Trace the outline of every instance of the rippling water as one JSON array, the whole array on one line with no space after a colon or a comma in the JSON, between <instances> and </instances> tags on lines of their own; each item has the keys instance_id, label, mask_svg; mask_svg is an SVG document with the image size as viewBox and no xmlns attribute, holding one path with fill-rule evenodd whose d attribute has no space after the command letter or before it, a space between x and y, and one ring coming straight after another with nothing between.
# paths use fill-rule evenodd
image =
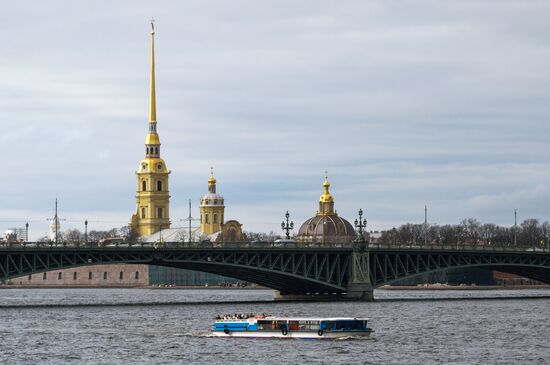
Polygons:
<instances>
[{"instance_id":1,"label":"rippling water","mask_svg":"<svg viewBox=\"0 0 550 365\"><path fill-rule=\"evenodd\" d=\"M288 364L305 363L346 364L431 364L446 363L465 364L524 363L550 364L550 290L482 291L376 291L377 303L344 302L334 303L271 303L273 294L270 290L156 289L0 289L0 364L124 363L143 364L191 363L228 364ZM213 338L208 336L215 314L237 312L265 312L278 315L307 316L369 316L375 332L371 338L327 341ZM422 298L452 299L427 301ZM508 298L494 301L494 297ZM520 296L530 299L513 299Z\"/></svg>"}]
</instances>

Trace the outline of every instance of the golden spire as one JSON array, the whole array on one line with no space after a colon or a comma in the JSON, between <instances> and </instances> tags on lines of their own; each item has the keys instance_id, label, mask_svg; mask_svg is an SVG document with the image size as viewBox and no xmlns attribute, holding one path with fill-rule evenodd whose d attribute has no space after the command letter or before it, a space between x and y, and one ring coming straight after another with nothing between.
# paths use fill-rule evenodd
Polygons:
<instances>
[{"instance_id":1,"label":"golden spire","mask_svg":"<svg viewBox=\"0 0 550 365\"><path fill-rule=\"evenodd\" d=\"M329 172L325 171L325 179L323 185L324 190L323 193L320 198L320 202L322 203L333 202L333 198L329 191L330 184L328 180L328 173Z\"/></svg>"},{"instance_id":2,"label":"golden spire","mask_svg":"<svg viewBox=\"0 0 550 365\"><path fill-rule=\"evenodd\" d=\"M154 19L151 19L151 25L152 29L151 34L152 38L151 39L151 63L150 86L150 108L149 119L150 123L156 123L156 106L155 83L155 74L154 51Z\"/></svg>"}]
</instances>

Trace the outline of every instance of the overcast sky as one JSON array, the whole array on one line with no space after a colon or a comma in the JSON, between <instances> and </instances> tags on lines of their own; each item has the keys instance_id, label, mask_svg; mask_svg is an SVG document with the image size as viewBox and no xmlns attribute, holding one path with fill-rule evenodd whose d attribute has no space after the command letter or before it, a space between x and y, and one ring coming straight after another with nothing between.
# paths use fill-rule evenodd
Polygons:
<instances>
[{"instance_id":1,"label":"overcast sky","mask_svg":"<svg viewBox=\"0 0 550 365\"><path fill-rule=\"evenodd\" d=\"M210 166L214 166L219 191L226 199L226 219L238 219L246 231L278 231L287 208L297 226L315 213L326 169L338 213L353 222L360 207L366 212L370 229L384 229L407 222L423 222L424 205L428 205L430 223L456 223L467 217L505 225L513 224L515 207L519 218L550 218L550 1L345 1L202 1L88 1L11 2L3 4L0 16L0 103L2 162L0 185L0 230L30 223L31 239L44 235L58 196L63 228L83 228L83 220L89 219L89 230L124 226L135 211L136 170L143 155L148 121L150 18L156 18L157 117L163 157L170 171L171 221L177 227L187 215L188 198L193 200L193 216L198 217L198 199L206 190Z\"/></svg>"}]
</instances>

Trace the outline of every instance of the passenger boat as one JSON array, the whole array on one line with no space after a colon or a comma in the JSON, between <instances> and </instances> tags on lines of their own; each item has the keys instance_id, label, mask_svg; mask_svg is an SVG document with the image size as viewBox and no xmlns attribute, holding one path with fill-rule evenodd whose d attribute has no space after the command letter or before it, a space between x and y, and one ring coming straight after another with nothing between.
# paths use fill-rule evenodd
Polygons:
<instances>
[{"instance_id":1,"label":"passenger boat","mask_svg":"<svg viewBox=\"0 0 550 365\"><path fill-rule=\"evenodd\" d=\"M218 316L213 326L212 335L222 337L246 337L269 338L291 338L314 339L330 339L354 336L368 337L373 330L368 327L369 318L347 318L343 317L327 318L314 317L308 318L281 317L261 315L237 315L231 316L227 315L222 317Z\"/></svg>"}]
</instances>

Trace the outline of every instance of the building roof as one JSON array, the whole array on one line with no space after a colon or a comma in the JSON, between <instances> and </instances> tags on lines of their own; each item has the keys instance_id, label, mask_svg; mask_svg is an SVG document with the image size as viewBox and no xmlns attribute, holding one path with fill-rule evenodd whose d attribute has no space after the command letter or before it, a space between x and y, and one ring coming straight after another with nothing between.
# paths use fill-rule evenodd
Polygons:
<instances>
[{"instance_id":1,"label":"building roof","mask_svg":"<svg viewBox=\"0 0 550 365\"><path fill-rule=\"evenodd\" d=\"M142 241L146 243L152 243L161 241L161 237L163 242L190 242L215 241L220 232L215 233L210 235L206 235L201 232L199 227L191 227L191 241L189 238L189 227L177 227L175 228L164 229L151 235L142 237Z\"/></svg>"}]
</instances>

